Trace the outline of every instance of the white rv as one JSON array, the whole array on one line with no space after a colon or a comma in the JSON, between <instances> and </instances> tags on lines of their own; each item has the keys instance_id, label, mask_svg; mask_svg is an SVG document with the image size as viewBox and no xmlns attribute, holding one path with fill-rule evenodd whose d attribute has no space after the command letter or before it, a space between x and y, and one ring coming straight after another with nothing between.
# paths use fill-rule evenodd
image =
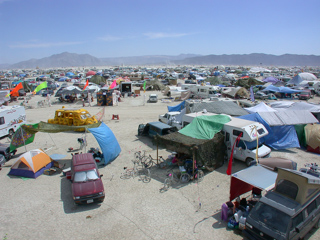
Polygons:
<instances>
[{"instance_id":1,"label":"white rv","mask_svg":"<svg viewBox=\"0 0 320 240\"><path fill-rule=\"evenodd\" d=\"M242 134L239 142L234 147L234 151L233 156L234 158L245 162L249 166L250 164L256 157L261 158L270 157L271 149L259 141L258 149L257 146L257 139L268 135L268 132L264 125L258 122L251 121L238 118L232 118L232 120L224 125L223 129L225 136L225 143L227 147L228 158L229 158L232 150L232 147L236 140L239 135ZM258 152L256 156L256 151Z\"/></svg>"},{"instance_id":2,"label":"white rv","mask_svg":"<svg viewBox=\"0 0 320 240\"><path fill-rule=\"evenodd\" d=\"M220 92L221 88L217 86L208 85L204 85L186 84L182 84L181 87L182 90L187 90L191 92L191 93L190 97L193 98L194 97L203 98L218 97L219 95L218 93Z\"/></svg>"},{"instance_id":3,"label":"white rv","mask_svg":"<svg viewBox=\"0 0 320 240\"><path fill-rule=\"evenodd\" d=\"M0 137L3 137L8 135L12 136L14 133L20 126L21 125L26 123L26 119L25 108L22 106L13 105L15 106L1 106L0 109Z\"/></svg>"}]
</instances>

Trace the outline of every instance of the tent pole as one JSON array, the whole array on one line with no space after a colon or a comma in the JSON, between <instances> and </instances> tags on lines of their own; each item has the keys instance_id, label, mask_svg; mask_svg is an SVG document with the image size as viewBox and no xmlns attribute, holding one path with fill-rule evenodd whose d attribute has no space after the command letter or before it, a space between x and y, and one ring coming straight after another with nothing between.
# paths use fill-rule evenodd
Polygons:
<instances>
[{"instance_id":1,"label":"tent pole","mask_svg":"<svg viewBox=\"0 0 320 240\"><path fill-rule=\"evenodd\" d=\"M20 126L22 138L24 143L25 150L27 153L27 147L26 149L25 141L23 133L22 127Z\"/></svg>"},{"instance_id":2,"label":"tent pole","mask_svg":"<svg viewBox=\"0 0 320 240\"><path fill-rule=\"evenodd\" d=\"M159 161L158 154L158 140L157 143L157 166L159 164L158 159ZM156 138L156 140L157 140L157 139Z\"/></svg>"},{"instance_id":3,"label":"tent pole","mask_svg":"<svg viewBox=\"0 0 320 240\"><path fill-rule=\"evenodd\" d=\"M54 144L57 150L57 148L58 148L56 144L52 138L49 132L48 134Z\"/></svg>"},{"instance_id":4,"label":"tent pole","mask_svg":"<svg viewBox=\"0 0 320 240\"><path fill-rule=\"evenodd\" d=\"M84 143L85 151L86 153L86 149L87 141L86 136L87 128L85 128L85 142Z\"/></svg>"},{"instance_id":5,"label":"tent pole","mask_svg":"<svg viewBox=\"0 0 320 240\"><path fill-rule=\"evenodd\" d=\"M195 164L195 148L193 148L193 175L191 176L194 176Z\"/></svg>"}]
</instances>

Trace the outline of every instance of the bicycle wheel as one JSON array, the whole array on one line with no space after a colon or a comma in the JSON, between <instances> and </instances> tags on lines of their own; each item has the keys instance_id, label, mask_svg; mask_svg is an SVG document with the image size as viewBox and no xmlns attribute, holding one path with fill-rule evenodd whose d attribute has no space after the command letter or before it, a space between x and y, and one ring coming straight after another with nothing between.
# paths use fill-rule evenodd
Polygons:
<instances>
[{"instance_id":1,"label":"bicycle wheel","mask_svg":"<svg viewBox=\"0 0 320 240\"><path fill-rule=\"evenodd\" d=\"M204 172L201 170L197 170L199 171L195 174L195 178L196 182L201 182L203 180L204 176Z\"/></svg>"},{"instance_id":2,"label":"bicycle wheel","mask_svg":"<svg viewBox=\"0 0 320 240\"><path fill-rule=\"evenodd\" d=\"M126 172L122 173L121 174L120 178L123 179L127 179L131 178L131 174L128 174L127 170Z\"/></svg>"},{"instance_id":3,"label":"bicycle wheel","mask_svg":"<svg viewBox=\"0 0 320 240\"><path fill-rule=\"evenodd\" d=\"M143 163L144 164L146 168L151 168L153 165L154 164L152 159L150 157L147 157L143 158L142 164Z\"/></svg>"},{"instance_id":4,"label":"bicycle wheel","mask_svg":"<svg viewBox=\"0 0 320 240\"><path fill-rule=\"evenodd\" d=\"M182 183L186 183L189 182L190 178L190 175L187 173L183 173L182 175L181 173L180 180Z\"/></svg>"}]
</instances>

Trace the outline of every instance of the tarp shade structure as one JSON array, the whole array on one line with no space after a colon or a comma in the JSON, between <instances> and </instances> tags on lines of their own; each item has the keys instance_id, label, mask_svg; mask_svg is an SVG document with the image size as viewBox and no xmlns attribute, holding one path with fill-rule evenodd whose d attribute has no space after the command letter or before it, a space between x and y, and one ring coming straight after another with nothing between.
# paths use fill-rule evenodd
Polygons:
<instances>
[{"instance_id":1,"label":"tarp shade structure","mask_svg":"<svg viewBox=\"0 0 320 240\"><path fill-rule=\"evenodd\" d=\"M187 113L200 112L204 109L208 110L207 111L207 112L219 114L226 114L232 116L240 116L248 114L248 112L234 102L232 101L222 101L204 102L198 103L196 102L186 101L186 105Z\"/></svg>"},{"instance_id":2,"label":"tarp shade structure","mask_svg":"<svg viewBox=\"0 0 320 240\"><path fill-rule=\"evenodd\" d=\"M276 83L280 81L280 80L271 76L268 77L264 79L263 78L263 82L265 82Z\"/></svg>"},{"instance_id":3,"label":"tarp shade structure","mask_svg":"<svg viewBox=\"0 0 320 240\"><path fill-rule=\"evenodd\" d=\"M259 112L261 113L255 113L239 117L239 118L262 123L266 128L268 130L269 134L261 139L261 142L276 150L285 149L289 148L300 147L299 140L295 129L294 126L290 125L274 126L270 126L264 119L261 115L263 113Z\"/></svg>"},{"instance_id":4,"label":"tarp shade structure","mask_svg":"<svg viewBox=\"0 0 320 240\"><path fill-rule=\"evenodd\" d=\"M277 102L271 103L271 107L276 110L278 111L291 110L307 110L313 113L320 113L320 106L319 104L315 104L303 102L297 102L283 101L279 101Z\"/></svg>"},{"instance_id":5,"label":"tarp shade structure","mask_svg":"<svg viewBox=\"0 0 320 240\"><path fill-rule=\"evenodd\" d=\"M20 156L12 166L11 169L8 174L11 175L21 176L23 177L36 178L44 172L44 170L48 169L48 168L52 167L52 161L50 157L44 152L40 149L35 149L30 151L29 151Z\"/></svg>"},{"instance_id":6,"label":"tarp shade structure","mask_svg":"<svg viewBox=\"0 0 320 240\"><path fill-rule=\"evenodd\" d=\"M255 106L247 108L243 108L250 113L263 112L274 112L278 111L270 107L263 102L260 103Z\"/></svg>"},{"instance_id":7,"label":"tarp shade structure","mask_svg":"<svg viewBox=\"0 0 320 240\"><path fill-rule=\"evenodd\" d=\"M300 75L297 75L295 76L290 80L287 82L287 85L291 85L289 84L295 85L299 85L303 80Z\"/></svg>"},{"instance_id":8,"label":"tarp shade structure","mask_svg":"<svg viewBox=\"0 0 320 240\"><path fill-rule=\"evenodd\" d=\"M34 134L38 132L42 132L55 133L67 131L74 131L79 129L88 128L95 128L100 126L101 122L96 123L88 125L74 126L61 125L55 124L51 124L44 122L38 122L40 123L33 125L35 126L31 128L25 125L20 126L26 131L26 132Z\"/></svg>"},{"instance_id":9,"label":"tarp shade structure","mask_svg":"<svg viewBox=\"0 0 320 240\"><path fill-rule=\"evenodd\" d=\"M38 128L38 124L23 124L25 125L20 126L14 134L11 141L10 146L10 151L12 151L20 147L24 146L33 142L35 137L35 133L31 133L34 131L26 131L23 129L25 128L30 129L36 129ZM24 128L23 127L21 126L24 126Z\"/></svg>"},{"instance_id":10,"label":"tarp shade structure","mask_svg":"<svg viewBox=\"0 0 320 240\"><path fill-rule=\"evenodd\" d=\"M298 93L302 91L300 90L295 90L288 87L278 87L271 85L269 86L262 90L260 90L264 92L267 91L275 92L284 93L289 93L287 94Z\"/></svg>"},{"instance_id":11,"label":"tarp shade structure","mask_svg":"<svg viewBox=\"0 0 320 240\"><path fill-rule=\"evenodd\" d=\"M180 130L179 133L180 133L187 136L198 139L208 139L206 140L212 139L215 135L217 133L221 131L225 123L229 122L231 120L229 116L225 115L218 115L206 116L202 115L197 117L192 120L192 122Z\"/></svg>"},{"instance_id":12,"label":"tarp shade structure","mask_svg":"<svg viewBox=\"0 0 320 240\"><path fill-rule=\"evenodd\" d=\"M270 190L274 187L277 176L277 173L267 169L259 165L255 165L235 173L231 175L230 192L230 202L236 198L241 195L250 191L255 187L266 191Z\"/></svg>"},{"instance_id":13,"label":"tarp shade structure","mask_svg":"<svg viewBox=\"0 0 320 240\"><path fill-rule=\"evenodd\" d=\"M275 126L292 125L303 124L314 123L318 123L318 121L316 117L309 111L305 110L300 110L296 111L286 110L288 111L268 112L259 112L259 114L269 125L270 126Z\"/></svg>"},{"instance_id":14,"label":"tarp shade structure","mask_svg":"<svg viewBox=\"0 0 320 240\"><path fill-rule=\"evenodd\" d=\"M318 124L309 124L304 127L305 134L307 147L307 151L318 153L320 153L320 125Z\"/></svg>"},{"instance_id":15,"label":"tarp shade structure","mask_svg":"<svg viewBox=\"0 0 320 240\"><path fill-rule=\"evenodd\" d=\"M109 163L115 159L120 153L121 152L121 148L115 136L111 130L106 124L102 123L99 127L95 128L90 128L89 131L93 134L97 141L103 153L104 159L104 163L105 165Z\"/></svg>"},{"instance_id":16,"label":"tarp shade structure","mask_svg":"<svg viewBox=\"0 0 320 240\"><path fill-rule=\"evenodd\" d=\"M168 106L168 111L170 112L174 111L178 111L181 112L181 110L185 108L185 101L184 101L179 104L175 106Z\"/></svg>"}]
</instances>

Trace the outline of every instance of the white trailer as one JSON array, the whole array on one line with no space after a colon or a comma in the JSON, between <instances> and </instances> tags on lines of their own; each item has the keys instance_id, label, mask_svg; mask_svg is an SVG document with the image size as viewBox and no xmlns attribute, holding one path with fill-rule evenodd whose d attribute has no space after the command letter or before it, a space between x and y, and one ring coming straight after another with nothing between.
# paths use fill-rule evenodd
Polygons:
<instances>
[{"instance_id":1,"label":"white trailer","mask_svg":"<svg viewBox=\"0 0 320 240\"><path fill-rule=\"evenodd\" d=\"M0 109L0 137L3 137L8 135L12 136L14 133L20 126L21 125L26 123L26 119L25 108L22 106L13 105L15 106L1 106Z\"/></svg>"},{"instance_id":2,"label":"white trailer","mask_svg":"<svg viewBox=\"0 0 320 240\"><path fill-rule=\"evenodd\" d=\"M217 86L208 85L204 85L186 84L182 84L181 87L182 90L187 90L191 92L191 93L190 97L207 98L214 97L218 97L219 95L218 93L220 92L221 88Z\"/></svg>"}]
</instances>

